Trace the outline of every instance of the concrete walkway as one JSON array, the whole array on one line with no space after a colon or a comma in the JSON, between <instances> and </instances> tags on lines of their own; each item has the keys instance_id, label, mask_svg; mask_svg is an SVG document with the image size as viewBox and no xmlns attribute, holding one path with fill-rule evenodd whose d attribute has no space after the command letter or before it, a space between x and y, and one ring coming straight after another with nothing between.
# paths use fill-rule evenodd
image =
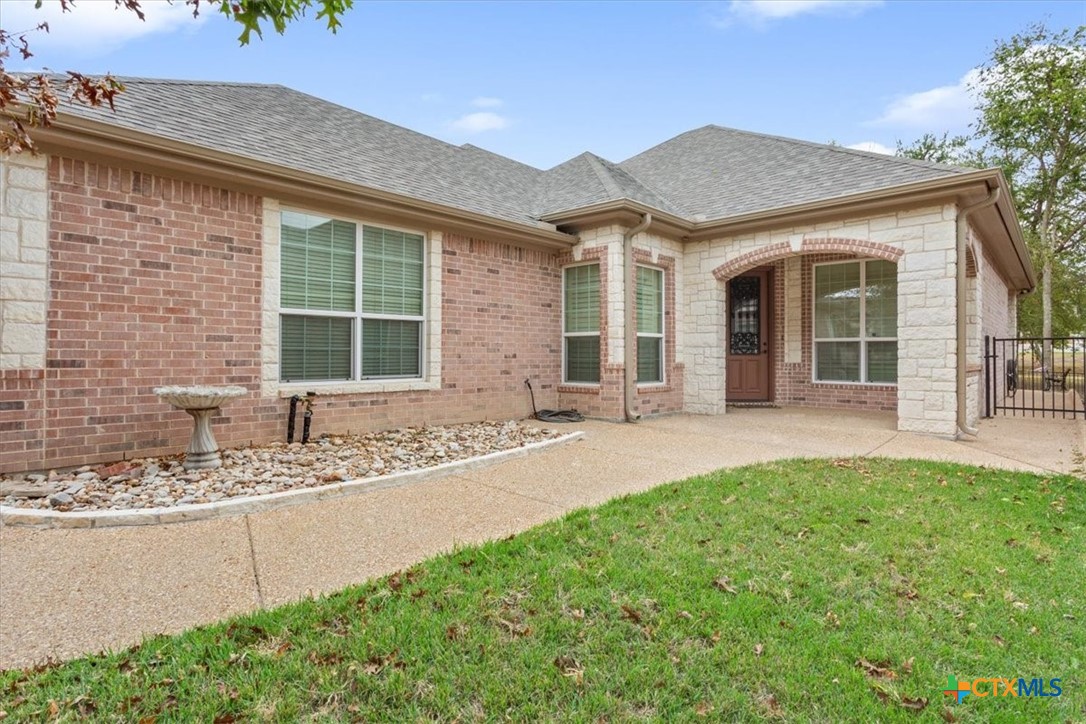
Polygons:
<instances>
[{"instance_id":1,"label":"concrete walkway","mask_svg":"<svg viewBox=\"0 0 1086 724\"><path fill-rule=\"evenodd\" d=\"M456 546L504 536L560 516L571 510L715 469L790 457L861 456L917 457L1039 472L1074 472L1081 458L1084 422L1012 418L985 421L977 442L954 442L896 432L892 415L785 409L743 409L719 417L673 416L630 425L592 421L574 427L587 431L584 440L480 470L366 494L233 518L134 528L47 530L0 527L0 668L27 666L49 657L68 658L106 648L124 648L153 633L173 633L259 607L268 607L326 592L402 568Z\"/></svg>"}]
</instances>

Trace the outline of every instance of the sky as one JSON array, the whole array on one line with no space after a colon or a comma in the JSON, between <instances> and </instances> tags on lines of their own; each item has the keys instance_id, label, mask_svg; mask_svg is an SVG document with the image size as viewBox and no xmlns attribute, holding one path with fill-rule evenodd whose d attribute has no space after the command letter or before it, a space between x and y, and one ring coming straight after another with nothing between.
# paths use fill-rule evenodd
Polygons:
<instances>
[{"instance_id":1,"label":"sky","mask_svg":"<svg viewBox=\"0 0 1086 724\"><path fill-rule=\"evenodd\" d=\"M26 63L9 57L8 70L47 69L146 77L279 83L455 144L470 143L546 170L587 150L617 163L683 132L709 124L886 152L925 133L965 133L975 116L967 82L997 42L1042 21L1054 29L1086 25L1086 0L1007 2L961 2L796 0L709 2L373 2L358 0L335 35L311 17L290 26L282 37L270 29L243 48L237 41L240 27L208 9L197 19L180 3L143 0L147 18L143 23L108 0L76 0L73 12L61 14L57 0L46 0L37 11L32 0L0 0L0 27L11 32L49 21L50 33L29 36L35 56Z\"/></svg>"}]
</instances>

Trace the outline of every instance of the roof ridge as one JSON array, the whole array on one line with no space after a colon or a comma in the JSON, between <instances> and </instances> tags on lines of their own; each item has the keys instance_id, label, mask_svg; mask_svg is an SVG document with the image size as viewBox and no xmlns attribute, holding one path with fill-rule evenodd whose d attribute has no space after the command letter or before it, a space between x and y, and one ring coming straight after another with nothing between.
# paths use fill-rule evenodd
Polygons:
<instances>
[{"instance_id":1,"label":"roof ridge","mask_svg":"<svg viewBox=\"0 0 1086 724\"><path fill-rule=\"evenodd\" d=\"M625 198L625 194L598 157L590 152L585 152L583 155L588 162L590 167L603 186L606 192L611 196L618 199Z\"/></svg>"},{"instance_id":2,"label":"roof ridge","mask_svg":"<svg viewBox=\"0 0 1086 724\"><path fill-rule=\"evenodd\" d=\"M219 86L242 87L276 88L293 89L278 83L269 83L245 81L229 81L186 79L160 78L137 76L113 76L122 83L133 83L183 86L189 85L194 86Z\"/></svg>"},{"instance_id":3,"label":"roof ridge","mask_svg":"<svg viewBox=\"0 0 1086 724\"><path fill-rule=\"evenodd\" d=\"M959 173L966 172L967 167L944 164L901 156L884 154L832 144L815 142L811 141L723 126L716 124L709 124L694 131L710 128L755 137L780 141L802 146L811 147L854 155L879 160L919 166L929 169L951 171Z\"/></svg>"},{"instance_id":4,"label":"roof ridge","mask_svg":"<svg viewBox=\"0 0 1086 724\"><path fill-rule=\"evenodd\" d=\"M464 143L457 147L463 150L470 150L477 151L500 158L539 173L545 173L545 170L532 165L490 150L470 143Z\"/></svg>"}]
</instances>

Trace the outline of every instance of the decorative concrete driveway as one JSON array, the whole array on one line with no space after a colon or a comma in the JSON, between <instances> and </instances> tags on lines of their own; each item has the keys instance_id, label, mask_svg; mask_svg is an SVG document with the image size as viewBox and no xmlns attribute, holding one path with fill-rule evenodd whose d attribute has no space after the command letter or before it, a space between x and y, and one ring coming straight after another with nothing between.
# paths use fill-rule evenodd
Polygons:
<instances>
[{"instance_id":1,"label":"decorative concrete driveway","mask_svg":"<svg viewBox=\"0 0 1086 724\"><path fill-rule=\"evenodd\" d=\"M720 417L676 416L649 420L633 425L590 421L572 427L586 431L584 440L463 474L363 494L233 518L131 528L39 530L0 526L0 669L28 665L48 657L67 658L101 649L126 647L153 633L173 633L263 606L271 606L332 590L404 567L457 546L505 536L585 506L719 468L792 457L882 456L927 458L1039 472L1074 472L1080 460L1084 422L1017 418L984 421L977 442L955 442L896 432L892 415L785 409L742 409Z\"/></svg>"}]
</instances>

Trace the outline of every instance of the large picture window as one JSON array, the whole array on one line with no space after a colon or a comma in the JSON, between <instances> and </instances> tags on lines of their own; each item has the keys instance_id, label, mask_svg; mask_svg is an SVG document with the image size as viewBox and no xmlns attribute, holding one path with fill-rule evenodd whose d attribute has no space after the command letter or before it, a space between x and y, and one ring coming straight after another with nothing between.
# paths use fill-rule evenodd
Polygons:
<instances>
[{"instance_id":1,"label":"large picture window","mask_svg":"<svg viewBox=\"0 0 1086 724\"><path fill-rule=\"evenodd\" d=\"M643 384L664 383L664 276L662 270L638 265L637 270L636 299L637 329L637 382Z\"/></svg>"},{"instance_id":2,"label":"large picture window","mask_svg":"<svg viewBox=\"0 0 1086 724\"><path fill-rule=\"evenodd\" d=\"M424 237L420 234L376 227L312 214L284 211L281 215L280 376L282 381L334 381L375 379L420 378L424 315Z\"/></svg>"},{"instance_id":3,"label":"large picture window","mask_svg":"<svg viewBox=\"0 0 1086 724\"><path fill-rule=\"evenodd\" d=\"M565 268L563 272L563 380L568 383L581 384L598 384L600 380L600 268L598 264L588 264Z\"/></svg>"},{"instance_id":4,"label":"large picture window","mask_svg":"<svg viewBox=\"0 0 1086 724\"><path fill-rule=\"evenodd\" d=\"M897 272L895 263L878 260L820 264L814 266L814 377L815 381L895 384L897 380Z\"/></svg>"}]
</instances>

